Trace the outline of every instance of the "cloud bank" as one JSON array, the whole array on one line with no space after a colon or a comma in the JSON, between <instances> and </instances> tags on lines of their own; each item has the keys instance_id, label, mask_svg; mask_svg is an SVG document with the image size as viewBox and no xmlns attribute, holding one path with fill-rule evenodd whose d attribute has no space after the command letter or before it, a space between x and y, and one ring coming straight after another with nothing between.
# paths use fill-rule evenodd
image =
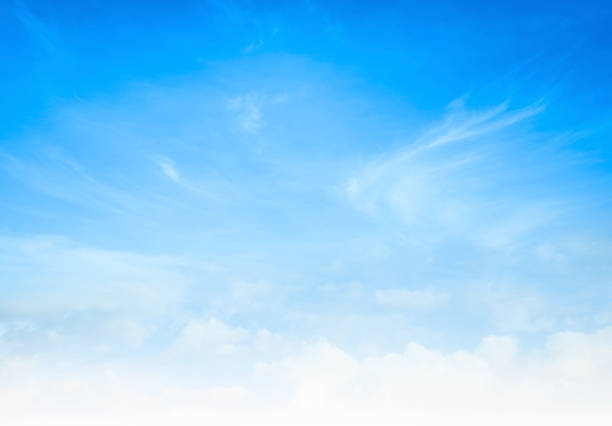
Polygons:
<instances>
[{"instance_id":1,"label":"cloud bank","mask_svg":"<svg viewBox=\"0 0 612 426\"><path fill-rule=\"evenodd\" d=\"M554 423L564 425L574 424L605 425L611 413L608 401L612 398L612 329L606 328L593 333L563 332L550 335L543 346L521 351L516 339L508 336L488 336L472 350L444 353L413 343L407 344L403 351L356 358L325 340L318 339L294 345L289 354L268 361L251 364L249 372L238 379L206 384L208 375L199 369L187 370L185 375L165 375L156 363L149 365L109 362L87 365L42 357L3 356L0 362L0 404L4 419L14 425L55 424L74 425L86 423L91 425L166 424L173 421L186 426L207 423L227 425L248 424L364 424L380 423L396 425L416 422L423 425L454 424L502 425ZM206 322L190 325L176 342L182 349L208 353L209 369L214 369L235 342L246 338L246 330L232 330L215 318ZM165 367L181 361L183 354L163 360ZM255 350L252 342L239 350Z\"/></svg>"}]
</instances>

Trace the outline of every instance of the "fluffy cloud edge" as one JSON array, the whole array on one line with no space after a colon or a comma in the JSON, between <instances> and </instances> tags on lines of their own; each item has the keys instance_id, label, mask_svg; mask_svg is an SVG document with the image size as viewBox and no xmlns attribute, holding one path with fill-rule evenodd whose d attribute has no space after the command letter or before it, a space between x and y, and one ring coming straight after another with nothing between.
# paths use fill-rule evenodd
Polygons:
<instances>
[{"instance_id":1,"label":"fluffy cloud edge","mask_svg":"<svg viewBox=\"0 0 612 426\"><path fill-rule=\"evenodd\" d=\"M12 425L67 425L88 423L92 425L163 424L170 422L183 425L210 424L330 424L484 424L539 424L553 421L557 424L572 424L579 420L582 424L603 425L612 413L608 403L612 396L612 326L591 333L563 332L550 335L543 346L527 353L519 352L517 339L510 336L487 336L474 350L445 353L414 343L407 344L403 352L357 358L325 340L299 342L290 353L268 362L253 362L251 373L225 382L212 383L208 373L198 368L186 368L184 377L171 374L161 361L150 366L106 363L80 363L68 360L50 361L39 355L28 358L4 356L0 364L0 408ZM220 345L225 335L230 344L246 338L246 331L231 328L216 318L193 325L216 336L215 345ZM208 363L208 371L215 368L215 360L206 357L201 363ZM164 362L180 362L166 358Z\"/></svg>"}]
</instances>

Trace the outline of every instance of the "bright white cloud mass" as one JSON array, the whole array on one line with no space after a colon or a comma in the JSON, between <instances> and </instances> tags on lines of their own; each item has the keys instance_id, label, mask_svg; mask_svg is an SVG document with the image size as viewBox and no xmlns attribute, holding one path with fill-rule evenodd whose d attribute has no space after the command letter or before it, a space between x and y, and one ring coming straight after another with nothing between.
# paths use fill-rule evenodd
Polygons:
<instances>
[{"instance_id":1,"label":"bright white cloud mass","mask_svg":"<svg viewBox=\"0 0 612 426\"><path fill-rule=\"evenodd\" d=\"M483 5L345 4L310 2L291 5L233 2L109 4L102 8L91 2L60 5L32 0L0 7L10 44L0 42L0 51L13 58L0 82L12 103L0 125L0 423L13 426L130 425L609 425L612 414L612 197L609 96L608 27L599 18L611 15L609 6L522 5L493 11Z\"/></svg>"},{"instance_id":2,"label":"bright white cloud mass","mask_svg":"<svg viewBox=\"0 0 612 426\"><path fill-rule=\"evenodd\" d=\"M369 424L374 421L400 425L411 421L420 424L506 424L548 422L566 425L582 422L598 425L607 424L611 397L612 331L609 327L590 334L575 332L555 333L547 338L543 347L529 353L521 353L514 338L506 336L487 336L473 350L443 353L409 342L402 351L355 358L324 340L287 343L279 336L272 339L265 330L253 335L212 318L201 322L190 321L176 341L182 353L164 356L163 365L184 364L185 376L140 366L127 368L115 360L92 365L52 361L45 357L5 357L1 365L3 413L17 424L119 424L164 424L170 421L193 425L211 422L215 424ZM238 380L217 382L200 365L213 362L214 356L223 356L226 362L249 364L247 370ZM183 350L194 350L198 357L186 364ZM273 353L285 353L271 361L262 360Z\"/></svg>"}]
</instances>

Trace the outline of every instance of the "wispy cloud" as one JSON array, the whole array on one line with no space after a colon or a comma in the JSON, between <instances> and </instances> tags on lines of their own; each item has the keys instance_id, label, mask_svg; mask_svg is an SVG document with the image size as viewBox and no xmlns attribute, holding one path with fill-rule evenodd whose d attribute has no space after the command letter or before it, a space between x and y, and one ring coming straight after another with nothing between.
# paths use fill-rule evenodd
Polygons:
<instances>
[{"instance_id":1,"label":"wispy cloud","mask_svg":"<svg viewBox=\"0 0 612 426\"><path fill-rule=\"evenodd\" d=\"M47 53L52 54L57 50L56 45L52 40L51 33L52 33L48 25L40 18L34 14L31 11L23 0L14 0L13 2L16 16L26 29L37 42L40 43Z\"/></svg>"},{"instance_id":2,"label":"wispy cloud","mask_svg":"<svg viewBox=\"0 0 612 426\"><path fill-rule=\"evenodd\" d=\"M288 96L284 94L271 95L263 93L248 93L226 99L226 105L228 110L234 113L236 122L242 131L253 135L259 133L267 124L264 118L263 108L267 106L282 104L288 101Z\"/></svg>"},{"instance_id":3,"label":"wispy cloud","mask_svg":"<svg viewBox=\"0 0 612 426\"><path fill-rule=\"evenodd\" d=\"M179 183L181 180L179 173L176 169L173 161L167 158L159 159L158 163L161 170L167 177L176 183Z\"/></svg>"},{"instance_id":4,"label":"wispy cloud","mask_svg":"<svg viewBox=\"0 0 612 426\"><path fill-rule=\"evenodd\" d=\"M352 205L371 214L384 214L389 211L409 226L435 226L437 235L461 233L468 238L505 246L512 243L514 235L534 229L554 216L543 200L531 200L499 185L495 181L504 178L508 165L496 170L491 169L491 161L501 161L497 156L493 157L494 149L513 144L525 134L512 132L512 126L534 116L543 110L543 106L538 104L515 110L509 110L507 103L482 111L470 111L460 102L451 106L441 124L436 124L411 143L400 150L370 161L345 182L344 191ZM536 216L530 213L537 210L541 213ZM460 142L464 143L458 148L454 145Z\"/></svg>"},{"instance_id":5,"label":"wispy cloud","mask_svg":"<svg viewBox=\"0 0 612 426\"><path fill-rule=\"evenodd\" d=\"M534 104L518 110L508 110L508 101L484 111L466 112L462 98L450 104L448 109L449 113L442 124L431 129L417 142L417 146L421 145L423 149L432 149L450 143L463 141L493 134L539 113L545 109L545 104Z\"/></svg>"},{"instance_id":6,"label":"wispy cloud","mask_svg":"<svg viewBox=\"0 0 612 426\"><path fill-rule=\"evenodd\" d=\"M264 45L264 41L260 39L260 40L251 43L245 48L244 48L243 52L247 54L250 53L251 53L259 49Z\"/></svg>"},{"instance_id":7,"label":"wispy cloud","mask_svg":"<svg viewBox=\"0 0 612 426\"><path fill-rule=\"evenodd\" d=\"M241 95L227 100L227 106L229 110L235 113L237 122L240 128L247 133L254 134L258 133L265 125L261 108L261 105L254 95Z\"/></svg>"},{"instance_id":8,"label":"wispy cloud","mask_svg":"<svg viewBox=\"0 0 612 426\"><path fill-rule=\"evenodd\" d=\"M8 154L0 152L0 169L16 179L49 196L83 206L88 208L99 209L115 213L127 210L138 204L136 195L95 178L86 171L78 162L60 155L52 155L28 161L22 160ZM72 185L66 185L68 181Z\"/></svg>"}]
</instances>

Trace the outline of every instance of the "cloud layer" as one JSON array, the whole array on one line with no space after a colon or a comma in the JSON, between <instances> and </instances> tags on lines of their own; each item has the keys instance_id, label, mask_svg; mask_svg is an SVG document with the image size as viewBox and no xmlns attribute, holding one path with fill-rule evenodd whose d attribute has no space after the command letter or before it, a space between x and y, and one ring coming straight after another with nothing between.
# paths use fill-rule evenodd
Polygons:
<instances>
[{"instance_id":1,"label":"cloud layer","mask_svg":"<svg viewBox=\"0 0 612 426\"><path fill-rule=\"evenodd\" d=\"M248 374L207 384L209 375L201 370L186 368L183 375L166 376L156 362L149 366L111 363L82 365L40 357L3 357L0 366L3 417L15 425L43 424L163 424L170 421L190 425L212 422L231 426L247 421L251 424L370 424L376 422L399 425L408 422L430 425L447 424L540 424L544 421L564 425L580 421L592 425L605 425L610 415L609 401L612 395L612 330L608 328L590 334L563 332L550 335L543 346L527 351L521 350L514 338L506 336L487 336L474 350L444 353L413 343L407 344L403 351L355 358L325 340L315 340L292 347L287 355L250 365ZM248 338L245 330L232 329L214 318L206 322L190 324L176 342L182 350L204 351L211 370L226 355L234 343ZM239 351L256 351L256 341L247 339ZM181 361L184 352L177 358L164 358L165 367Z\"/></svg>"}]
</instances>

